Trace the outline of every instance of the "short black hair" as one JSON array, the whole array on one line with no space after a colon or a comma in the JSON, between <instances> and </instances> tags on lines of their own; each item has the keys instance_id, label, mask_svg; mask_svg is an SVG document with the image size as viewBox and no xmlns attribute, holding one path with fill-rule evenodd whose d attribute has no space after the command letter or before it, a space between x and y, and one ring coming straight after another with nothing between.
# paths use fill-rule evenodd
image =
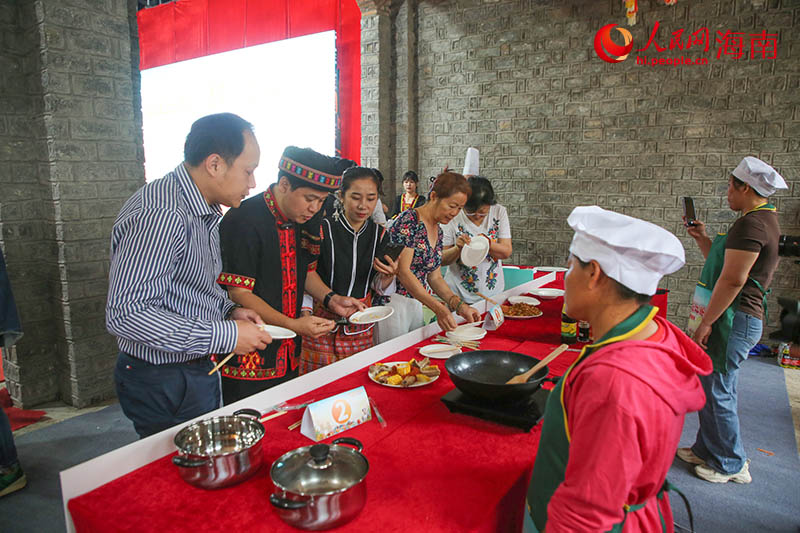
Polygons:
<instances>
[{"instance_id":1,"label":"short black hair","mask_svg":"<svg viewBox=\"0 0 800 533\"><path fill-rule=\"evenodd\" d=\"M415 183L419 183L419 178L416 172L412 170L409 170L404 173L401 182L408 180L414 181Z\"/></svg>"},{"instance_id":2,"label":"short black hair","mask_svg":"<svg viewBox=\"0 0 800 533\"><path fill-rule=\"evenodd\" d=\"M471 213L475 212L484 205L495 205L497 202L493 188L490 182L487 178L480 176L474 176L467 179L471 189L471 193L464 207L465 211Z\"/></svg>"},{"instance_id":3,"label":"short black hair","mask_svg":"<svg viewBox=\"0 0 800 533\"><path fill-rule=\"evenodd\" d=\"M740 189L744 186L749 184L739 179L733 175L731 175L731 179L733 180L734 185L736 189ZM767 198L766 197L760 194L756 189L751 186L750 185L751 190L759 197L763 198Z\"/></svg>"},{"instance_id":4,"label":"short black hair","mask_svg":"<svg viewBox=\"0 0 800 533\"><path fill-rule=\"evenodd\" d=\"M367 178L372 180L376 185L379 196L382 194L382 189L383 177L378 169L358 166L354 166L345 170L342 176L342 184L340 190L343 196L355 180Z\"/></svg>"},{"instance_id":5,"label":"short black hair","mask_svg":"<svg viewBox=\"0 0 800 533\"><path fill-rule=\"evenodd\" d=\"M184 149L184 160L188 165L195 167L199 165L210 155L217 154L225 160L226 164L230 165L243 151L245 142L244 135L245 130L254 133L252 124L232 113L220 113L206 116L199 119L194 122L186 139Z\"/></svg>"},{"instance_id":6,"label":"short black hair","mask_svg":"<svg viewBox=\"0 0 800 533\"><path fill-rule=\"evenodd\" d=\"M651 296L639 293L638 293L627 287L610 277L608 277L615 288L617 295L623 300L633 300L640 305L644 305L650 302ZM584 269L589 266L591 262L585 262L576 256L572 255Z\"/></svg>"}]
</instances>

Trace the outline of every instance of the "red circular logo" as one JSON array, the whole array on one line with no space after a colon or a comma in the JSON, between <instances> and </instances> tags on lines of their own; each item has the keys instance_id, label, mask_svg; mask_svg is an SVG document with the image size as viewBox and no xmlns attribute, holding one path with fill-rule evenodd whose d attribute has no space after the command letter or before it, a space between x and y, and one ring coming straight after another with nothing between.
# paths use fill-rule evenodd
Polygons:
<instances>
[{"instance_id":1,"label":"red circular logo","mask_svg":"<svg viewBox=\"0 0 800 533\"><path fill-rule=\"evenodd\" d=\"M611 63L621 62L627 58L633 46L631 33L626 29L619 27L614 23L601 27L596 34L594 41L594 47L597 54L602 60ZM612 41L611 36L611 30L615 28L623 37L625 45L621 46Z\"/></svg>"}]
</instances>

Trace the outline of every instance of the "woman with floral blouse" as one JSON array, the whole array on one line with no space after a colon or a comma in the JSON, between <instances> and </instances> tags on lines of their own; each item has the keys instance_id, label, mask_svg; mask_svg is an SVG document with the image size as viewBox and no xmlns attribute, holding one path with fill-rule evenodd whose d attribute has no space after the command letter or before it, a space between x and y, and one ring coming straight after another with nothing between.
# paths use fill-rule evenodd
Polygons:
<instances>
[{"instance_id":1,"label":"woman with floral blouse","mask_svg":"<svg viewBox=\"0 0 800 533\"><path fill-rule=\"evenodd\" d=\"M462 175L445 171L436 178L430 193L428 202L423 206L401 212L388 231L391 242L405 246L398 259L397 286L396 294L392 295L388 305L394 309L394 314L386 320L378 324L378 342L383 342L423 326L423 304L435 312L440 327L447 332L456 327L455 312L469 321L480 319L480 314L466 303L448 287L442 276L440 269L442 257L442 231L439 224L447 224L460 212L471 192L468 182ZM442 301L435 299L431 291L437 295Z\"/></svg>"},{"instance_id":2,"label":"woman with floral blouse","mask_svg":"<svg viewBox=\"0 0 800 533\"><path fill-rule=\"evenodd\" d=\"M490 181L483 177L469 177L468 182L471 188L471 193L462 211L449 223L443 229L443 244L442 265L449 265L445 278L448 286L466 302L471 304L481 299L478 293L490 297L504 291L504 281L502 260L510 258L512 251L510 226L506 208L498 204ZM482 234L490 240L490 246L488 254L484 261L474 267L469 267L461 263L460 257L463 246L470 243L471 238Z\"/></svg>"}]
</instances>

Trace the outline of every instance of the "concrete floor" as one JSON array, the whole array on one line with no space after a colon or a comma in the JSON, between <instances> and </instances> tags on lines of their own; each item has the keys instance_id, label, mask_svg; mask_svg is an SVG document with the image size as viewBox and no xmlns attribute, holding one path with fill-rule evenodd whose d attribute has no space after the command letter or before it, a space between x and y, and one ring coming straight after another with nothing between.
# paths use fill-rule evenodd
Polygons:
<instances>
[{"instance_id":1,"label":"concrete floor","mask_svg":"<svg viewBox=\"0 0 800 533\"><path fill-rule=\"evenodd\" d=\"M798 445L798 451L800 454L800 369L797 368L793 369L784 369L785 380L794 424L795 434L796 441Z\"/></svg>"},{"instance_id":2,"label":"concrete floor","mask_svg":"<svg viewBox=\"0 0 800 533\"><path fill-rule=\"evenodd\" d=\"M116 403L116 399L111 399L91 407L79 409L60 402L51 402L36 407L35 410L41 410L47 413L40 421L13 432L16 437L60 422L76 416L94 412Z\"/></svg>"}]
</instances>

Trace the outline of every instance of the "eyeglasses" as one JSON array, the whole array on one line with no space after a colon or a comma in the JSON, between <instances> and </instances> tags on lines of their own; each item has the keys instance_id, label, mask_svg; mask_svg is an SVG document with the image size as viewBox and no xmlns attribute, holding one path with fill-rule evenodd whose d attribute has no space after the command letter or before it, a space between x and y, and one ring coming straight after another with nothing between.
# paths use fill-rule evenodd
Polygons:
<instances>
[{"instance_id":1,"label":"eyeglasses","mask_svg":"<svg viewBox=\"0 0 800 533\"><path fill-rule=\"evenodd\" d=\"M465 209L464 214L470 217L480 218L484 218L487 217L489 213L469 212L468 213Z\"/></svg>"}]
</instances>

